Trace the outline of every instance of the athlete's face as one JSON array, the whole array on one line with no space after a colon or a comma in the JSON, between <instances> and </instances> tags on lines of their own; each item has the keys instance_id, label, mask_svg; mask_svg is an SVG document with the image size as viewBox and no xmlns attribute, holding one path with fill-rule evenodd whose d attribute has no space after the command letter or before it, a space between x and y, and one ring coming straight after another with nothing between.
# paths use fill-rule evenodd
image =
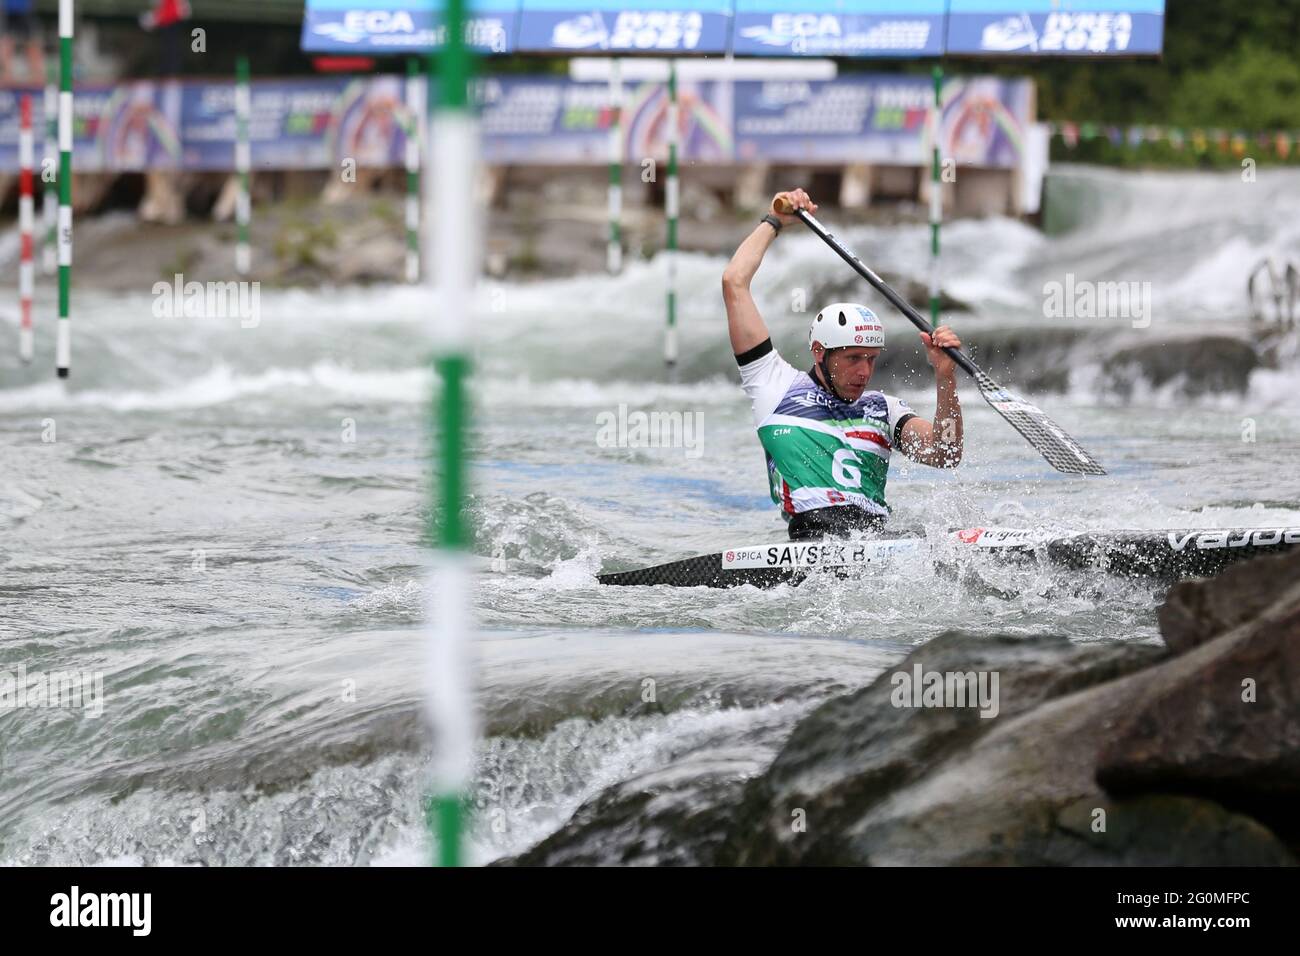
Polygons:
<instances>
[{"instance_id":1,"label":"athlete's face","mask_svg":"<svg viewBox=\"0 0 1300 956\"><path fill-rule=\"evenodd\" d=\"M841 396L849 401L856 401L865 390L874 372L876 362L882 350L881 348L852 346L831 350L828 363L833 383ZM820 365L826 351L816 342L813 352L816 361Z\"/></svg>"}]
</instances>

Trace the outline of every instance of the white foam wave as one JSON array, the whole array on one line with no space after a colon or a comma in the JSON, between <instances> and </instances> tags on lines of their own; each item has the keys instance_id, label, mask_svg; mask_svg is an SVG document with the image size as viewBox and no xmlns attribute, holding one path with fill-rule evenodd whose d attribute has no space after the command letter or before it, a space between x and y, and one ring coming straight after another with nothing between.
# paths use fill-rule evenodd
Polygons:
<instances>
[{"instance_id":1,"label":"white foam wave","mask_svg":"<svg viewBox=\"0 0 1300 956\"><path fill-rule=\"evenodd\" d=\"M191 409L214 406L255 395L263 395L284 390L311 395L323 390L341 397L369 400L417 402L424 399L428 392L431 373L423 368L394 371L360 371L330 362L321 362L305 369L272 368L256 374L240 374L225 363L216 363L206 373L189 380L153 391L92 389L71 391L64 383L50 382L0 392L0 409L11 411L58 408L105 408L116 411Z\"/></svg>"}]
</instances>

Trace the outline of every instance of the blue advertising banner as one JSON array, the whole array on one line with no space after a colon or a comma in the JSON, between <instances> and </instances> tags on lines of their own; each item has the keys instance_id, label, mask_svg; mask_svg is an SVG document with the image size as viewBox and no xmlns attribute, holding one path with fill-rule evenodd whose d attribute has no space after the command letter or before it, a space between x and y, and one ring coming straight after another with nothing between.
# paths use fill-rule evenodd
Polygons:
<instances>
[{"instance_id":1,"label":"blue advertising banner","mask_svg":"<svg viewBox=\"0 0 1300 956\"><path fill-rule=\"evenodd\" d=\"M179 127L181 83L141 81L110 86L77 86L73 118L73 150L78 171L142 172L147 170L183 168ZM20 89L0 90L0 170L16 170ZM38 163L44 147L43 127L39 120L43 94L42 88L29 89L37 112L36 147Z\"/></svg>"},{"instance_id":2,"label":"blue advertising banner","mask_svg":"<svg viewBox=\"0 0 1300 956\"><path fill-rule=\"evenodd\" d=\"M430 0L307 0L303 23L301 47L306 52L373 54L406 54L432 51L443 44L440 5ZM512 51L519 6L518 0L469 0L469 15L466 25L466 41L482 53L508 53Z\"/></svg>"},{"instance_id":3,"label":"blue advertising banner","mask_svg":"<svg viewBox=\"0 0 1300 956\"><path fill-rule=\"evenodd\" d=\"M678 90L680 155L683 162L722 163L751 160L838 163L871 162L924 165L929 155L927 112L932 95L931 81L924 76L856 75L833 81L680 81ZM78 172L136 172L159 169L224 172L235 168L234 83L208 80L128 83L113 87L78 87L74 120L74 164ZM250 131L252 169L338 169L345 160L372 169L401 167L410 117L404 95L407 78L389 75L252 81ZM483 157L490 164L606 164L613 113L606 83L580 83L556 76L480 77L473 87L481 118ZM986 78L951 78L943 85L941 139L943 154L969 165L1009 167L1019 163L1021 137L1032 118L1032 81ZM632 163L667 158L669 107L666 84L640 81L625 86L622 113L624 152ZM0 171L17 169L18 91L0 90Z\"/></svg>"},{"instance_id":4,"label":"blue advertising banner","mask_svg":"<svg viewBox=\"0 0 1300 956\"><path fill-rule=\"evenodd\" d=\"M568 54L660 53L863 57L932 57L948 54L975 56L1122 56L1159 54L1162 49L1165 0L587 0L470 0L466 40L483 53L526 52ZM442 43L441 4L431 0L306 0L301 47L311 53L407 54L432 50Z\"/></svg>"},{"instance_id":5,"label":"blue advertising banner","mask_svg":"<svg viewBox=\"0 0 1300 956\"><path fill-rule=\"evenodd\" d=\"M523 52L583 53L640 52L669 53L725 53L728 47L732 0L589 0L522 0L517 48Z\"/></svg>"},{"instance_id":6,"label":"blue advertising banner","mask_svg":"<svg viewBox=\"0 0 1300 956\"><path fill-rule=\"evenodd\" d=\"M483 156L490 163L586 164L608 162L608 133L613 117L607 83L579 83L558 77L485 78L476 85L483 135ZM686 162L728 162L733 155L730 83L715 81L680 81L678 85L680 158ZM625 156L667 160L668 100L666 84L647 82L628 84L624 92L622 123Z\"/></svg>"},{"instance_id":7,"label":"blue advertising banner","mask_svg":"<svg viewBox=\"0 0 1300 956\"><path fill-rule=\"evenodd\" d=\"M830 81L795 81L741 82L735 84L735 156L738 161L765 160L779 162L870 163L925 166L929 161L931 145L926 120L933 93L932 81L923 76L861 75ZM942 86L940 136L941 153L964 165L1006 168L1019 164L1025 128L1032 122L1033 84L1028 79L951 78Z\"/></svg>"},{"instance_id":8,"label":"blue advertising banner","mask_svg":"<svg viewBox=\"0 0 1300 956\"><path fill-rule=\"evenodd\" d=\"M784 55L885 57L890 56L937 56L942 54L947 0L735 0L732 50L739 55Z\"/></svg>"},{"instance_id":9,"label":"blue advertising banner","mask_svg":"<svg viewBox=\"0 0 1300 956\"><path fill-rule=\"evenodd\" d=\"M252 168L303 169L330 167L352 158L361 167L401 166L405 127L411 120L403 98L404 79L390 76L364 78L326 77L315 79L252 83L249 133ZM182 104L182 132L184 168L194 170L227 170L231 166L236 134L233 87L228 83L186 83Z\"/></svg>"},{"instance_id":10,"label":"blue advertising banner","mask_svg":"<svg viewBox=\"0 0 1300 956\"><path fill-rule=\"evenodd\" d=\"M1070 0L1065 5L1055 0L950 0L947 33L947 52L957 54L1064 56L1151 55L1162 51L1165 0Z\"/></svg>"}]
</instances>

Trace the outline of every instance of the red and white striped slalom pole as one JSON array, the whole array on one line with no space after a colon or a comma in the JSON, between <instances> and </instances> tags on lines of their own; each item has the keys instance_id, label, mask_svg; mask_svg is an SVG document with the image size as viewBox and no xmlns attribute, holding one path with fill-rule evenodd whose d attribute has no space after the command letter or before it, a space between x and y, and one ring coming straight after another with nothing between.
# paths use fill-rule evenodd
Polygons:
<instances>
[{"instance_id":1,"label":"red and white striped slalom pole","mask_svg":"<svg viewBox=\"0 0 1300 956\"><path fill-rule=\"evenodd\" d=\"M21 360L28 364L33 358L32 304L34 285L34 244L33 240L34 220L33 189L34 141L32 127L32 99L30 94L23 94L20 103L20 126L19 149L20 181L19 215L20 235L19 295L20 299L20 328L19 351Z\"/></svg>"}]
</instances>

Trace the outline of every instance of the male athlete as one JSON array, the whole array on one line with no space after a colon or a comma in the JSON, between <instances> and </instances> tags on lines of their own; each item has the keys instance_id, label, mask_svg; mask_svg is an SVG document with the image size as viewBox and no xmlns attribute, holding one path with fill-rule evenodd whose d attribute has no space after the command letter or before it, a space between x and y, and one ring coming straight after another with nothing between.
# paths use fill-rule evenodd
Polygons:
<instances>
[{"instance_id":1,"label":"male athlete","mask_svg":"<svg viewBox=\"0 0 1300 956\"><path fill-rule=\"evenodd\" d=\"M801 372L779 357L749 287L766 251L784 226L800 221L797 216L778 213L779 208L818 210L804 190L798 189L776 195L771 211L742 243L723 274L722 285L731 343L767 459L772 498L781 508L792 540L879 530L889 513L884 494L891 450L897 448L914 461L940 468L956 467L963 452L963 425L955 378L955 362L941 349L962 344L947 325L920 335L936 377L937 407L934 423L916 416L902 400L867 388L884 343L882 323L870 309L855 303L834 303L823 308L812 321L808 340L814 364L808 372Z\"/></svg>"}]
</instances>

